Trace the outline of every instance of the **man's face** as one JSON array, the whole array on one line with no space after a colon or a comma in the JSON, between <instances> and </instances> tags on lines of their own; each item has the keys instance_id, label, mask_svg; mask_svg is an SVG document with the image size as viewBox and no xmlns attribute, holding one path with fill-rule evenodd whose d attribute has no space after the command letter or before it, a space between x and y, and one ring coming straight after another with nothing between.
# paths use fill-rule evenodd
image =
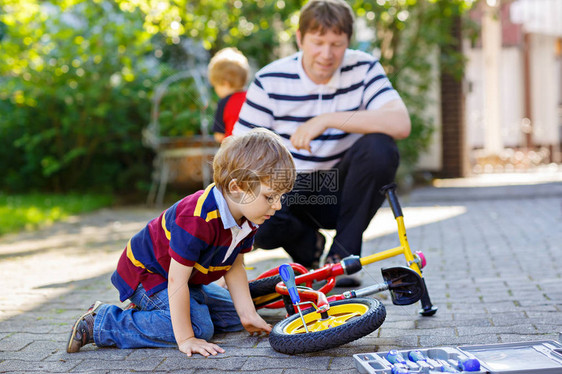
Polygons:
<instances>
[{"instance_id":1,"label":"man's face","mask_svg":"<svg viewBox=\"0 0 562 374\"><path fill-rule=\"evenodd\" d=\"M341 64L346 50L349 44L348 36L344 33L338 34L330 30L322 35L320 31L314 32L308 32L304 35L301 35L300 30L297 30L297 43L303 54L303 68L310 79L317 84L324 84L328 83Z\"/></svg>"}]
</instances>

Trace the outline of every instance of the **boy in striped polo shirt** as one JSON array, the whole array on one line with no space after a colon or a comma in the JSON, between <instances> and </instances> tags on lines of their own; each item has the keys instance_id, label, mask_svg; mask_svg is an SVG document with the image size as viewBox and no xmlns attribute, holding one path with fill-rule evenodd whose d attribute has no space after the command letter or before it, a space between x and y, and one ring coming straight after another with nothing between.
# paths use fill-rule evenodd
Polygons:
<instances>
[{"instance_id":1,"label":"boy in striped polo shirt","mask_svg":"<svg viewBox=\"0 0 562 374\"><path fill-rule=\"evenodd\" d=\"M257 129L242 135L229 137L222 144L213 161L214 182L203 191L199 191L182 199L151 221L130 240L122 254L111 280L119 292L121 301L129 300L137 307L124 310L117 306L97 302L73 325L66 352L78 352L82 346L91 343L106 347L115 346L119 348L168 347L177 345L187 356L197 353L206 356L225 352L219 346L208 341L215 332L240 331L243 327L251 334L269 333L272 327L257 314L250 295L247 278L243 264L243 254L251 250L257 228L281 208L280 197L292 189L295 177L294 162L289 152L276 135L266 129ZM212 282L224 276L229 291Z\"/></svg>"},{"instance_id":2,"label":"boy in striped polo shirt","mask_svg":"<svg viewBox=\"0 0 562 374\"><path fill-rule=\"evenodd\" d=\"M326 239L317 231L322 228L337 230L326 261L336 262L350 254L361 255L362 235L384 200L384 196L379 193L381 187L392 182L399 164L399 154L394 140L409 136L411 126L408 112L398 93L393 88L378 60L364 52L348 49L353 30L354 17L351 7L343 0L310 0L301 11L296 38L300 51L293 55L273 62L259 71L249 89L233 133L242 134L256 127L265 127L279 134L294 157L298 175L295 187L285 200L282 209L275 217L260 228L256 236L256 247L267 249L283 247L293 260L309 267L318 267ZM346 282L337 281L339 286L358 286L358 279L348 278Z\"/></svg>"}]
</instances>

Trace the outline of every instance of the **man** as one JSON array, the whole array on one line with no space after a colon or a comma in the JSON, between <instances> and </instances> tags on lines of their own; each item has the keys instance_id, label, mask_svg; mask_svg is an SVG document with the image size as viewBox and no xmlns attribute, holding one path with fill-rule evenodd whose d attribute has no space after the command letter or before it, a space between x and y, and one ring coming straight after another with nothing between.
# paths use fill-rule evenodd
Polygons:
<instances>
[{"instance_id":1,"label":"man","mask_svg":"<svg viewBox=\"0 0 562 374\"><path fill-rule=\"evenodd\" d=\"M293 260L309 267L317 267L325 245L325 238L317 231L321 228L336 229L336 234L326 260L334 263L351 254L361 255L362 235L385 198L379 192L381 187L393 181L399 162L398 151L394 140L408 137L411 126L408 112L398 93L394 90L379 62L369 54L348 49L353 30L354 13L344 0L312 0L302 8L296 38L300 51L294 55L275 61L259 71L250 87L233 134L241 134L255 127L265 127L279 134L293 155L299 175L293 191L285 199L282 210L258 230L255 242L257 247L268 249L283 247ZM337 285L358 286L358 280L348 278Z\"/></svg>"}]
</instances>

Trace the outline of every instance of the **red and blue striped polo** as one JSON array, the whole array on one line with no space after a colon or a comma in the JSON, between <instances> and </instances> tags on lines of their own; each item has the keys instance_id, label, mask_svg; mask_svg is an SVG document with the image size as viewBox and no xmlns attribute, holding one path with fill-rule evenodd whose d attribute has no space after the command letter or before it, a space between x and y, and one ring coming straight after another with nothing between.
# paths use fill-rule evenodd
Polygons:
<instances>
[{"instance_id":1,"label":"red and blue striped polo","mask_svg":"<svg viewBox=\"0 0 562 374\"><path fill-rule=\"evenodd\" d=\"M111 280L120 293L120 300L124 301L132 295L139 284L142 284L147 293L151 295L166 288L171 257L183 265L193 267L189 284L208 284L222 277L231 267L239 253L249 252L252 248L257 226L249 223L251 230L247 236L237 244L227 257L227 253L233 240L232 231L222 222L221 213L231 216L224 201L219 205L217 198L225 200L212 183L203 191L199 191L182 199L162 213L159 217L152 220L139 232L131 238L121 256Z\"/></svg>"}]
</instances>

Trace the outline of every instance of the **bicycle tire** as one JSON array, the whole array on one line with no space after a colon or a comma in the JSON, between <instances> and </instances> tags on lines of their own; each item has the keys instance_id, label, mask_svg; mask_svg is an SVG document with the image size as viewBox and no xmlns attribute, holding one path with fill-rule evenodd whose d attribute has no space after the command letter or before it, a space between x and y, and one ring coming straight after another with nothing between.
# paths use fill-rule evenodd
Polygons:
<instances>
[{"instance_id":1,"label":"bicycle tire","mask_svg":"<svg viewBox=\"0 0 562 374\"><path fill-rule=\"evenodd\" d=\"M385 320L386 312L384 305L376 299L359 298L355 299L338 300L330 303L329 318L341 319L336 326L327 325L317 331L303 332L304 328L299 313L295 314L281 321L274 326L270 334L269 341L273 349L279 352L287 354L308 353L329 349L354 341L371 333L380 327ZM322 320L320 314L311 309L303 312L303 316L308 326L313 327L326 322L328 320ZM349 317L349 310L356 310L358 315Z\"/></svg>"},{"instance_id":2,"label":"bicycle tire","mask_svg":"<svg viewBox=\"0 0 562 374\"><path fill-rule=\"evenodd\" d=\"M282 281L280 275L276 275L268 277L254 280L249 282L249 287L251 296L254 301L255 307L260 307L276 301L281 299L281 295L276 293L275 287L278 283ZM263 298L263 297L271 294L271 298ZM258 302L255 300L263 300L262 302ZM274 296L273 294L278 295Z\"/></svg>"}]
</instances>

